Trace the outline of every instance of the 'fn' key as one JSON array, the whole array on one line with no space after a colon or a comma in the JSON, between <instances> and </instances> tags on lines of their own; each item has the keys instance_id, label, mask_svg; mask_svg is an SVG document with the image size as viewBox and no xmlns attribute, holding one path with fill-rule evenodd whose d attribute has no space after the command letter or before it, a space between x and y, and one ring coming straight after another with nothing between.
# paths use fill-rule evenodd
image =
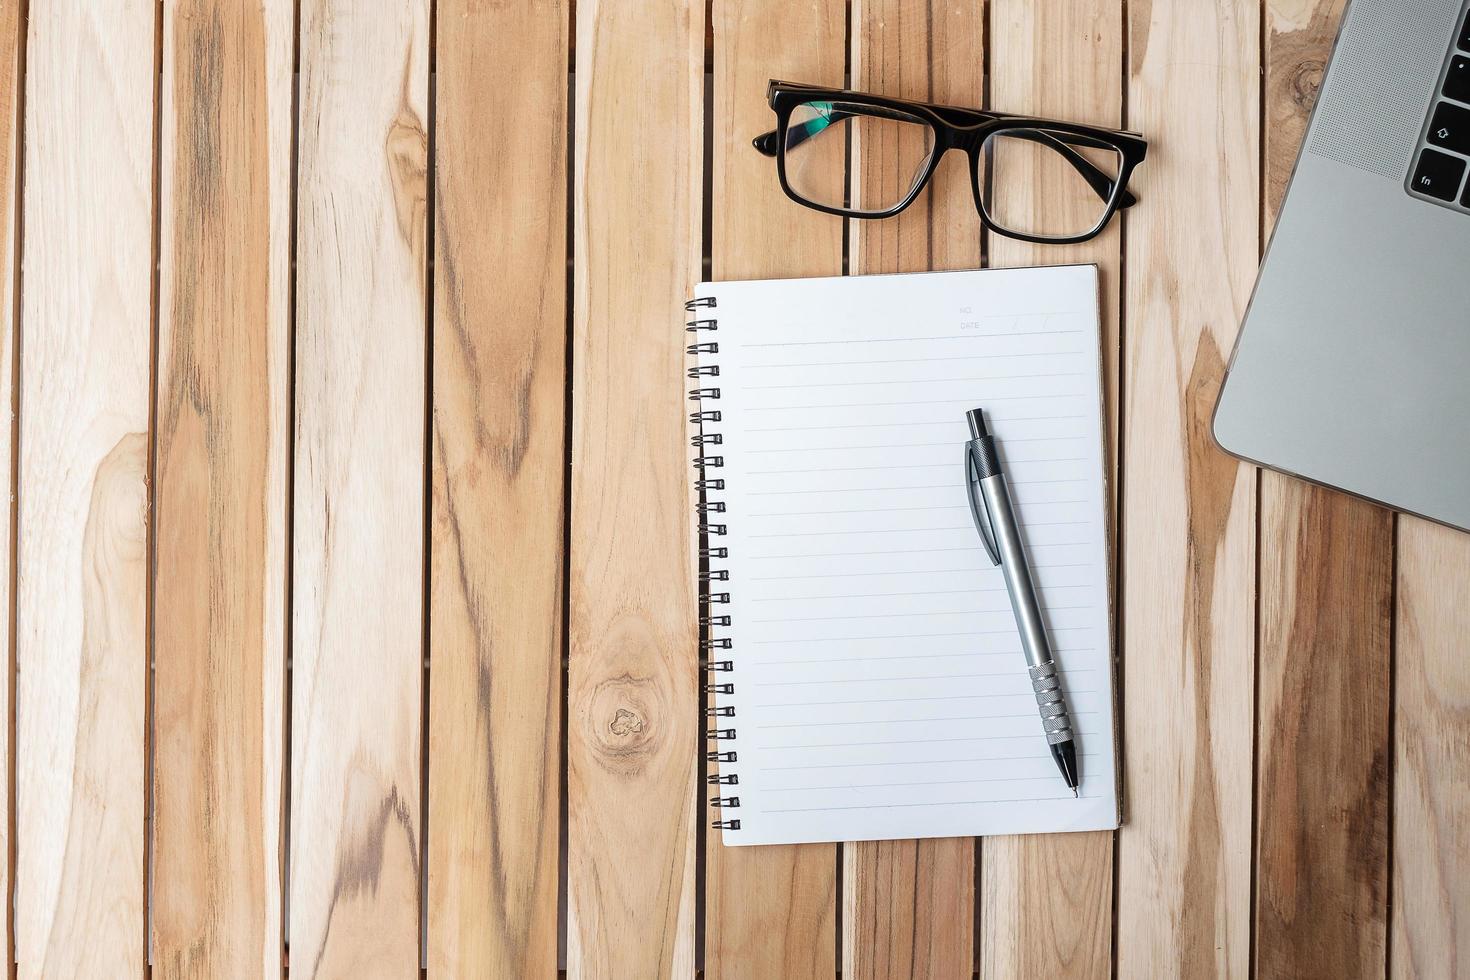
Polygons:
<instances>
[{"instance_id":1,"label":"'fn' key","mask_svg":"<svg viewBox=\"0 0 1470 980\"><path fill-rule=\"evenodd\" d=\"M1417 192L1444 201L1454 201L1466 169L1465 160L1426 147L1421 154L1412 182L1412 187Z\"/></svg>"}]
</instances>

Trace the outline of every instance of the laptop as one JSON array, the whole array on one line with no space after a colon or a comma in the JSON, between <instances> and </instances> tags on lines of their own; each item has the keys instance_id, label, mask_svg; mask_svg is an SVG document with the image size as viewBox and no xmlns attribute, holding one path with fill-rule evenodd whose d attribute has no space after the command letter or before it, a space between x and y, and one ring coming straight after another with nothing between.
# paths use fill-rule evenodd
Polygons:
<instances>
[{"instance_id":1,"label":"laptop","mask_svg":"<svg viewBox=\"0 0 1470 980\"><path fill-rule=\"evenodd\" d=\"M1470 531L1470 180L1470 33L1465 0L1353 0L1344 16L1339 37L1216 408L1214 434L1222 449L1244 460Z\"/></svg>"}]
</instances>

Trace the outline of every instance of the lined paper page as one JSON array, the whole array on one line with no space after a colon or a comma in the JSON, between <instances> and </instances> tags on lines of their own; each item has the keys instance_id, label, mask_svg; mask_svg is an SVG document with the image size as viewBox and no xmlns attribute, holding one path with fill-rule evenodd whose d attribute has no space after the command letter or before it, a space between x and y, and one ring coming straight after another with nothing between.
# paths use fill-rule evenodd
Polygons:
<instances>
[{"instance_id":1,"label":"lined paper page","mask_svg":"<svg viewBox=\"0 0 1470 980\"><path fill-rule=\"evenodd\" d=\"M737 762L719 767L740 780L721 795L739 795L741 829L723 834L727 845L1077 831L1117 826L1097 270L1088 267L708 284L699 293L717 298L718 341L719 399L701 407L719 409L722 467L705 475L724 479L724 536L709 543L728 548L729 581L714 588L728 593L732 625L712 632L733 642L728 655L735 693L714 698L736 714L715 722L736 729ZM1079 741L1082 799L1073 800L1047 750L1001 571L990 564L971 520L964 477L965 411L983 406L1005 462Z\"/></svg>"}]
</instances>

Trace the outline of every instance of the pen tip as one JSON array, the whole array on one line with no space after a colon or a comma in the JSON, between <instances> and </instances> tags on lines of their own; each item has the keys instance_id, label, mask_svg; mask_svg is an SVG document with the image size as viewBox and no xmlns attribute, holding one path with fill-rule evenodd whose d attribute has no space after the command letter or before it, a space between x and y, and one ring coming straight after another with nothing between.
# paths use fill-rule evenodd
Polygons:
<instances>
[{"instance_id":1,"label":"pen tip","mask_svg":"<svg viewBox=\"0 0 1470 980\"><path fill-rule=\"evenodd\" d=\"M1074 799L1079 798L1079 792L1077 787L1073 787Z\"/></svg>"}]
</instances>

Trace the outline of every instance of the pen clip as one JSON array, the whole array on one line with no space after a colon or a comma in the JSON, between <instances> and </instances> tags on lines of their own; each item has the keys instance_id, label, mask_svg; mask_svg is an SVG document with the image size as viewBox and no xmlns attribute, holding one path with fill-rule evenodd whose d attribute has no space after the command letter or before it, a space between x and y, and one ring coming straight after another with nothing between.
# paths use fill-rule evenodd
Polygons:
<instances>
[{"instance_id":1,"label":"pen clip","mask_svg":"<svg viewBox=\"0 0 1470 980\"><path fill-rule=\"evenodd\" d=\"M988 555L995 566L1001 565L1001 557L995 537L993 523L981 490L979 472L971 449L967 444L964 448L967 487L971 513L978 532Z\"/></svg>"}]
</instances>

